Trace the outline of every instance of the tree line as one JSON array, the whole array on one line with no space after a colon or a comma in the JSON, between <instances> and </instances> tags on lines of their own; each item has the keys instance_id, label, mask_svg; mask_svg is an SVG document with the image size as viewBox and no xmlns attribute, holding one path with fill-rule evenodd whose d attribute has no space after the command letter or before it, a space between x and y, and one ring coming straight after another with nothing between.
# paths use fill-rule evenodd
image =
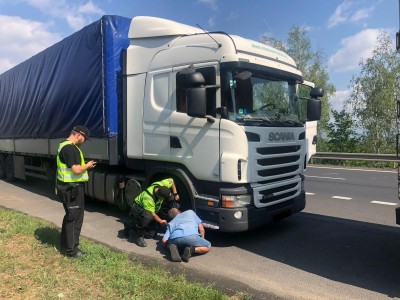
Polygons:
<instances>
[{"instance_id":1,"label":"tree line","mask_svg":"<svg viewBox=\"0 0 400 300\"><path fill-rule=\"evenodd\" d=\"M318 126L318 135L317 152L324 152L363 153L392 154L396 153L397 117L397 97L400 101L400 64L399 53L395 50L388 32L381 30L371 57L359 62L360 70L358 74L354 74L349 84L350 95L340 111L333 109L330 100L337 90L330 81L326 58L322 49L314 50L310 39L305 28L295 26L289 31L286 42L266 36L262 36L262 42L285 52L294 59L305 80L314 82L316 86L321 87L326 91L322 101L322 116Z\"/></svg>"}]
</instances>

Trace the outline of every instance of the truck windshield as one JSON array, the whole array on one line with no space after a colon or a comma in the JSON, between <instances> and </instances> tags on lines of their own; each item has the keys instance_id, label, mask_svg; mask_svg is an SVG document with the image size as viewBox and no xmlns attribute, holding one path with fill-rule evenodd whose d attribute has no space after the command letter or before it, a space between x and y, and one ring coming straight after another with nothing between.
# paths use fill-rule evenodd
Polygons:
<instances>
[{"instance_id":1,"label":"truck windshield","mask_svg":"<svg viewBox=\"0 0 400 300\"><path fill-rule=\"evenodd\" d=\"M300 121L299 102L296 81L294 78L286 78L275 76L269 73L263 73L259 71L241 69L237 68L232 70L226 70L222 72L221 76L223 96L222 97L228 109L229 119L240 124L249 123L249 122L262 124L264 126L303 126Z\"/></svg>"}]
</instances>

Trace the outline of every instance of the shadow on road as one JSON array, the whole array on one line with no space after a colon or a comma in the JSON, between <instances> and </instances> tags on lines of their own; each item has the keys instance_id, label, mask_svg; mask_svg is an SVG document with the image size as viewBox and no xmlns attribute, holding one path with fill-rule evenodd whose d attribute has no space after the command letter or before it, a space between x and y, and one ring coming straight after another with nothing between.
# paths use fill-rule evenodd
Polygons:
<instances>
[{"instance_id":1,"label":"shadow on road","mask_svg":"<svg viewBox=\"0 0 400 300\"><path fill-rule=\"evenodd\" d=\"M234 246L256 254L329 279L384 294L390 297L400 297L400 228L367 223L306 213L301 213L290 218L250 232L232 234L209 232L207 236L212 243L214 247L221 247Z\"/></svg>"}]
</instances>

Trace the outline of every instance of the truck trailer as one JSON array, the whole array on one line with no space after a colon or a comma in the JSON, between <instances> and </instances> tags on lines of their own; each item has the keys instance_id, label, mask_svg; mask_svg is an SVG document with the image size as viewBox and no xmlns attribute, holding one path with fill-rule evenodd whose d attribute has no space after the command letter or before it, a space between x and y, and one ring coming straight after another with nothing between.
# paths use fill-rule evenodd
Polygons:
<instances>
[{"instance_id":1,"label":"truck trailer","mask_svg":"<svg viewBox=\"0 0 400 300\"><path fill-rule=\"evenodd\" d=\"M89 172L89 180L85 185L85 192L88 197L127 208L139 193L153 181L168 177L174 178L180 196L182 209L194 209L207 227L226 232L246 231L304 210L306 201L303 172L307 163L305 123L320 120L322 89L312 88L307 103L299 98L299 86L304 80L293 59L283 52L261 43L222 32L208 32L198 28L159 18L142 16L131 18L107 15L0 75L0 108L3 112L0 116L0 177L9 180L33 177L55 180L57 148L76 124L85 125L91 131L91 139L81 147L86 159L97 161L97 167Z\"/></svg>"}]
</instances>

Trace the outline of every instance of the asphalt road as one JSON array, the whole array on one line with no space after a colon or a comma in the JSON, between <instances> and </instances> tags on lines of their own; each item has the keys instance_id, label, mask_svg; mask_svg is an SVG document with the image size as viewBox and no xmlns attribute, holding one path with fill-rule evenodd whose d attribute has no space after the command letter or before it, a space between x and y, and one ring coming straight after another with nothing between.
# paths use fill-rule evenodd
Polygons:
<instances>
[{"instance_id":1,"label":"asphalt road","mask_svg":"<svg viewBox=\"0 0 400 300\"><path fill-rule=\"evenodd\" d=\"M400 227L394 224L394 209L398 206L397 193L397 173L329 168L309 167L306 174L307 206L303 212L281 221L250 232L230 234L207 231L206 236L213 244L213 249L208 255L192 257L188 264L170 262L166 253L159 241L148 241L148 248L140 248L119 237L123 226L121 221L126 215L114 207L99 203L87 203L82 234L120 250L129 252L134 257L166 268L174 272L182 272L192 279L213 284L217 287L228 290L240 290L252 293L256 299L269 299L273 298L296 299L400 299ZM49 188L37 181L9 183L0 180L0 206L13 208L53 222L56 226L60 226L63 214L62 206L55 199Z\"/></svg>"}]
</instances>

